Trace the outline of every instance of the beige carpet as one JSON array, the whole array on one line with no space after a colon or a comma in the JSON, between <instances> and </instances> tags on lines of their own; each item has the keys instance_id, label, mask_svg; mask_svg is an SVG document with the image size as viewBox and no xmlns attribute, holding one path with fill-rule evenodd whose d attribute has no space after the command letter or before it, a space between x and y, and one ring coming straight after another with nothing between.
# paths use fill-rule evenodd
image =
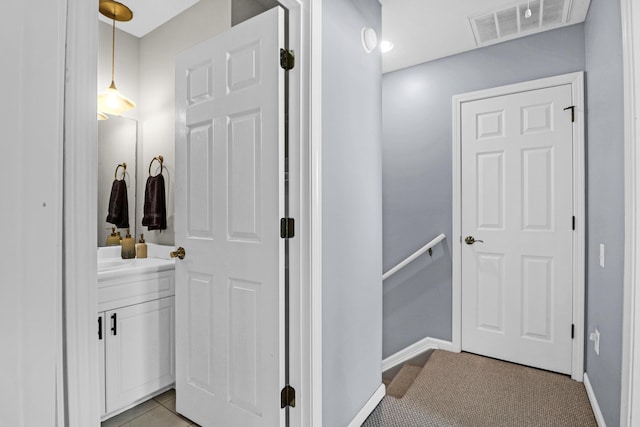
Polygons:
<instances>
[{"instance_id":1,"label":"beige carpet","mask_svg":"<svg viewBox=\"0 0 640 427\"><path fill-rule=\"evenodd\" d=\"M516 427L534 426L597 427L583 384L572 380L565 376L466 353L454 353L436 350L402 398L386 397L364 423L364 427L427 427L431 426Z\"/></svg>"},{"instance_id":2,"label":"beige carpet","mask_svg":"<svg viewBox=\"0 0 640 427\"><path fill-rule=\"evenodd\" d=\"M386 388L386 395L396 398L402 398L410 388L419 374L422 370L422 367L409 364L405 364L396 375Z\"/></svg>"}]
</instances>

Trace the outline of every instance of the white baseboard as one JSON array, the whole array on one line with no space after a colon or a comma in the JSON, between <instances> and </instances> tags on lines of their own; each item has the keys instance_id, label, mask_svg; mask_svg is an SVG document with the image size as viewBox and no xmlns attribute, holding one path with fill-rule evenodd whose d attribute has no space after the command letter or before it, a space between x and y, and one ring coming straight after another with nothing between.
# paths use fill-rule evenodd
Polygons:
<instances>
[{"instance_id":1,"label":"white baseboard","mask_svg":"<svg viewBox=\"0 0 640 427\"><path fill-rule=\"evenodd\" d=\"M375 409L380 402L384 397L386 392L386 388L384 384L381 384L380 386L354 418L348 425L348 427L360 427L368 417Z\"/></svg>"},{"instance_id":2,"label":"white baseboard","mask_svg":"<svg viewBox=\"0 0 640 427\"><path fill-rule=\"evenodd\" d=\"M438 339L427 337L407 347L384 359L382 363L382 370L383 372L403 363L412 358L428 350L440 349L452 352L455 352L454 345L450 342Z\"/></svg>"},{"instance_id":3,"label":"white baseboard","mask_svg":"<svg viewBox=\"0 0 640 427\"><path fill-rule=\"evenodd\" d=\"M596 420L599 427L606 427L606 424L598 403L587 373L585 371L583 378L584 385Z\"/></svg>"}]
</instances>

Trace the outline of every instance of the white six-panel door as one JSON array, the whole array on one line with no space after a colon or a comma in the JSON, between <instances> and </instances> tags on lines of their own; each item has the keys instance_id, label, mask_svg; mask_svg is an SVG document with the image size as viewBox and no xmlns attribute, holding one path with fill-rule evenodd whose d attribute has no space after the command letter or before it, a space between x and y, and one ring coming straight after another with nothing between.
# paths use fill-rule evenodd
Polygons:
<instances>
[{"instance_id":1,"label":"white six-panel door","mask_svg":"<svg viewBox=\"0 0 640 427\"><path fill-rule=\"evenodd\" d=\"M466 102L462 106L461 130L462 152L461 230L462 234L462 349L468 351L527 365L568 374L572 373L572 366L573 218L572 124L571 111L563 109L572 105L571 84ZM468 245L463 239L470 235L476 242Z\"/></svg>"},{"instance_id":2,"label":"white six-panel door","mask_svg":"<svg viewBox=\"0 0 640 427\"><path fill-rule=\"evenodd\" d=\"M176 246L183 246L187 256L176 264L176 371L177 411L203 426L277 426L281 424L280 391L283 386L283 323L284 247L279 235L279 222L284 207L283 72L279 65L279 48L284 47L283 9L274 8L178 55L176 61Z\"/></svg>"}]
</instances>

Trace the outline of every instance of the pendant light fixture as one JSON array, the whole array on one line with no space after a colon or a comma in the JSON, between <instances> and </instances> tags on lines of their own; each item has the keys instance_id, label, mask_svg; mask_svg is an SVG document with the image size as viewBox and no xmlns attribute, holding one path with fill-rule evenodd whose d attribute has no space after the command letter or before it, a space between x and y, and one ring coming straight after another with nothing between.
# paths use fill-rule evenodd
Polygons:
<instances>
[{"instance_id":1,"label":"pendant light fixture","mask_svg":"<svg viewBox=\"0 0 640 427\"><path fill-rule=\"evenodd\" d=\"M128 7L123 4L113 0L104 0L99 3L99 10L101 14L113 20L112 29L112 52L111 83L109 87L98 94L98 114L102 113L119 116L126 111L135 108L136 104L117 90L114 79L115 39L115 21L124 22L131 20L133 16L132 12Z\"/></svg>"}]
</instances>

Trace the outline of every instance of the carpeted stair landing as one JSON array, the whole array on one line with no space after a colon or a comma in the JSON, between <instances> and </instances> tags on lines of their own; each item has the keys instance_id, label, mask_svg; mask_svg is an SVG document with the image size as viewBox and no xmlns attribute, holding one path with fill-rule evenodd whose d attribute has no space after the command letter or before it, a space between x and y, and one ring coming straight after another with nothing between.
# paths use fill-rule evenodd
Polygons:
<instances>
[{"instance_id":1,"label":"carpeted stair landing","mask_svg":"<svg viewBox=\"0 0 640 427\"><path fill-rule=\"evenodd\" d=\"M421 371L423 367L409 364L405 364L400 370L386 388L386 395L396 398L402 398L410 388Z\"/></svg>"},{"instance_id":2,"label":"carpeted stair landing","mask_svg":"<svg viewBox=\"0 0 640 427\"><path fill-rule=\"evenodd\" d=\"M466 353L452 353L436 349L423 368L409 367L395 385L394 383L404 368L389 385L387 395L362 427L445 427L449 426L488 427L532 427L536 426L597 427L583 384L562 375Z\"/></svg>"}]
</instances>

